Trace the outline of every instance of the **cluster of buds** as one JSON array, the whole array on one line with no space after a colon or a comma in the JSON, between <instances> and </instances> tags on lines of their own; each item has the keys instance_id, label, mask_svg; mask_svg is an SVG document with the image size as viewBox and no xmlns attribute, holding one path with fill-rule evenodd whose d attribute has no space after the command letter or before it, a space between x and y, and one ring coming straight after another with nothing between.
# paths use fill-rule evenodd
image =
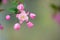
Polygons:
<instances>
[{"instance_id":1,"label":"cluster of buds","mask_svg":"<svg viewBox=\"0 0 60 40\"><path fill-rule=\"evenodd\" d=\"M17 6L18 14L17 12L16 17L19 21L19 23L15 23L13 28L15 29L13 30L20 30L21 26L22 23L25 22L27 23L28 28L32 28L34 25L30 20L29 22L29 18L34 19L35 19L36 15L37 14L31 13L28 11L27 13L24 9L24 5L21 3ZM10 20L11 16L10 18L10 15L7 15L6 18L6 20Z\"/></svg>"}]
</instances>

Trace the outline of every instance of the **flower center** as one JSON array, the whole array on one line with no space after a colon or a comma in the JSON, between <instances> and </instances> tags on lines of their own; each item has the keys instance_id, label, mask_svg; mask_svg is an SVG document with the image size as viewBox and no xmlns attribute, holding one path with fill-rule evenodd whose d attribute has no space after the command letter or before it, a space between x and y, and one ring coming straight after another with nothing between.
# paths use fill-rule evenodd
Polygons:
<instances>
[{"instance_id":1,"label":"flower center","mask_svg":"<svg viewBox=\"0 0 60 40\"><path fill-rule=\"evenodd\" d=\"M21 16L22 19L26 18L24 17L26 16Z\"/></svg>"}]
</instances>

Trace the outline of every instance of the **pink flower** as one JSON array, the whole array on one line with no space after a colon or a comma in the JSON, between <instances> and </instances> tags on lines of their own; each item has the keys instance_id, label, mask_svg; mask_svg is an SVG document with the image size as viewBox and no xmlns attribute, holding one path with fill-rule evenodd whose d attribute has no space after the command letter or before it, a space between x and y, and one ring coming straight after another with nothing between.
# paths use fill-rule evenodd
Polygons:
<instances>
[{"instance_id":1,"label":"pink flower","mask_svg":"<svg viewBox=\"0 0 60 40\"><path fill-rule=\"evenodd\" d=\"M3 27L0 23L0 30L3 30Z\"/></svg>"},{"instance_id":2,"label":"pink flower","mask_svg":"<svg viewBox=\"0 0 60 40\"><path fill-rule=\"evenodd\" d=\"M7 0L2 0L2 3L5 4L7 3Z\"/></svg>"},{"instance_id":3,"label":"pink flower","mask_svg":"<svg viewBox=\"0 0 60 40\"><path fill-rule=\"evenodd\" d=\"M14 30L20 30L20 24L18 23L17 22L14 26Z\"/></svg>"},{"instance_id":4,"label":"pink flower","mask_svg":"<svg viewBox=\"0 0 60 40\"><path fill-rule=\"evenodd\" d=\"M28 22L27 24L28 28L31 28L35 25L31 22Z\"/></svg>"},{"instance_id":5,"label":"pink flower","mask_svg":"<svg viewBox=\"0 0 60 40\"><path fill-rule=\"evenodd\" d=\"M24 21L28 21L28 17L25 11L23 11L19 14L18 18L19 20Z\"/></svg>"},{"instance_id":6,"label":"pink flower","mask_svg":"<svg viewBox=\"0 0 60 40\"><path fill-rule=\"evenodd\" d=\"M10 15L6 15L6 20L10 20Z\"/></svg>"},{"instance_id":7,"label":"pink flower","mask_svg":"<svg viewBox=\"0 0 60 40\"><path fill-rule=\"evenodd\" d=\"M19 11L23 11L24 9L24 5L23 4L19 4L17 7L17 8Z\"/></svg>"},{"instance_id":8,"label":"pink flower","mask_svg":"<svg viewBox=\"0 0 60 40\"><path fill-rule=\"evenodd\" d=\"M30 18L33 19L36 17L36 14L32 13L30 13Z\"/></svg>"},{"instance_id":9,"label":"pink flower","mask_svg":"<svg viewBox=\"0 0 60 40\"><path fill-rule=\"evenodd\" d=\"M55 16L55 20L59 23L60 23L60 13L59 13Z\"/></svg>"}]
</instances>

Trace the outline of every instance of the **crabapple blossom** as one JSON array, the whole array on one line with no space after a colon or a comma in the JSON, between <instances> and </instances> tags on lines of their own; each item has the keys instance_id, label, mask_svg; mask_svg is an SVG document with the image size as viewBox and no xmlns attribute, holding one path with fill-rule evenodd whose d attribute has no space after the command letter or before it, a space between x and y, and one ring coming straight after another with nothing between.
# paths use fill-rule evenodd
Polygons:
<instances>
[{"instance_id":1,"label":"crabapple blossom","mask_svg":"<svg viewBox=\"0 0 60 40\"><path fill-rule=\"evenodd\" d=\"M23 11L18 15L18 19L24 21L28 20L28 17L25 11Z\"/></svg>"}]
</instances>

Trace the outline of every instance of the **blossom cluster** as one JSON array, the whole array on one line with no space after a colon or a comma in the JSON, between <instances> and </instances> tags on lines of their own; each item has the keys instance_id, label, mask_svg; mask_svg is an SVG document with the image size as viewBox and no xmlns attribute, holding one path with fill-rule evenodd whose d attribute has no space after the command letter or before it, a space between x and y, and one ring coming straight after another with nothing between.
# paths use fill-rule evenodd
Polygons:
<instances>
[{"instance_id":1,"label":"blossom cluster","mask_svg":"<svg viewBox=\"0 0 60 40\"><path fill-rule=\"evenodd\" d=\"M15 23L13 28L15 29L13 30L20 30L21 26L22 23L25 22L26 22L26 23L28 27L28 28L32 28L34 25L30 20L29 22L29 18L34 19L35 19L36 15L37 14L32 13L28 12L30 11L26 12L23 4L21 3L17 6L18 12L16 15L16 17L19 21L19 23ZM6 15L6 20L10 20L11 16L10 18L10 15Z\"/></svg>"}]
</instances>

